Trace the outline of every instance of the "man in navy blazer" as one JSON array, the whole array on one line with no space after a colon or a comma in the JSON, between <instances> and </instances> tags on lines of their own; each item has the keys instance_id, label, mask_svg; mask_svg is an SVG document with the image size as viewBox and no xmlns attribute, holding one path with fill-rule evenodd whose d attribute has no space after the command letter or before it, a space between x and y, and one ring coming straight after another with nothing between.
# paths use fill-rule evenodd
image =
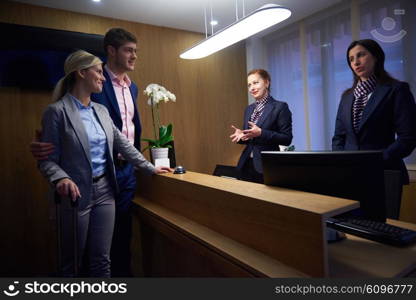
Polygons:
<instances>
[{"instance_id":1,"label":"man in navy blazer","mask_svg":"<svg viewBox=\"0 0 416 300\"><path fill-rule=\"evenodd\" d=\"M122 131L123 122L115 93L112 85L110 75L104 68L103 72L106 79L103 85L103 89L102 93L96 94L92 94L92 101L102 104L106 106L114 123L119 130ZM135 128L135 132L134 145L139 151L140 149L141 127L140 116L138 112L137 107L136 101L138 97L138 89L137 85L132 81L129 89L133 99L134 107L134 114L133 121Z\"/></svg>"},{"instance_id":2,"label":"man in navy blazer","mask_svg":"<svg viewBox=\"0 0 416 300\"><path fill-rule=\"evenodd\" d=\"M126 73L134 70L136 59L137 39L133 34L121 28L112 28L106 34L104 38L104 46L107 56L107 61L103 69L106 81L104 83L102 92L91 96L92 100L103 105L107 108L112 119L115 125L129 140L140 152L141 124L136 102L138 95L138 88L130 79ZM129 163L118 153L114 153L114 159L116 170L116 175L119 191L116 197L116 214L111 253L111 272L113 277L126 277L131 276L131 267L130 269L131 258L130 247L132 235L132 222L131 207L136 188L136 179L134 170L134 166Z\"/></svg>"}]
</instances>

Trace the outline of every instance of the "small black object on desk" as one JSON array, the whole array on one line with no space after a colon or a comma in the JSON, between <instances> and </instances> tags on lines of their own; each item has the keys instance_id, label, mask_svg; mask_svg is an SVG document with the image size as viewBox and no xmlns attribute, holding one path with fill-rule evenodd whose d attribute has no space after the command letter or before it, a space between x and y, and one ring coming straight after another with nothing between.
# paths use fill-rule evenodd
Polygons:
<instances>
[{"instance_id":1,"label":"small black object on desk","mask_svg":"<svg viewBox=\"0 0 416 300\"><path fill-rule=\"evenodd\" d=\"M184 167L182 166L176 166L174 170L174 174L182 174L186 173L186 171Z\"/></svg>"}]
</instances>

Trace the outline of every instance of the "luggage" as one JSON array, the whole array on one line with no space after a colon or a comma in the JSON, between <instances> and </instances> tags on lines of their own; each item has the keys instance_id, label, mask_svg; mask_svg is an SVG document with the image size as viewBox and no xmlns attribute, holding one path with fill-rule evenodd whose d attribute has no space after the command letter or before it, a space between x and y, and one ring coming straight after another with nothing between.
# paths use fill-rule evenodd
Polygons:
<instances>
[{"instance_id":1,"label":"luggage","mask_svg":"<svg viewBox=\"0 0 416 300\"><path fill-rule=\"evenodd\" d=\"M56 191L54 197L56 208L56 218L57 240L58 277L67 277L63 269L63 251L69 251L69 249L64 249L63 247L68 242L63 240L65 236L63 233L64 226L62 214L62 210L67 206L68 201L70 202L71 212L71 240L73 263L73 277L78 277L79 273L80 259L78 251L78 204L79 200L73 201L68 197L61 197Z\"/></svg>"}]
</instances>

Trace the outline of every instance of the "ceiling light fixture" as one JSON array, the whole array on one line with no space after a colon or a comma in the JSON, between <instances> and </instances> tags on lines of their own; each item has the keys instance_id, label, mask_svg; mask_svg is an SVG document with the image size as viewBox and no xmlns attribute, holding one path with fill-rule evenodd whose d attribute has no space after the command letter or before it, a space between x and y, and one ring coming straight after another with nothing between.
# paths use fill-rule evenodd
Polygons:
<instances>
[{"instance_id":1,"label":"ceiling light fixture","mask_svg":"<svg viewBox=\"0 0 416 300\"><path fill-rule=\"evenodd\" d=\"M281 22L290 17L291 13L289 9L273 4L266 4L248 15L219 31L192 47L188 49L180 55L180 58L187 59L197 59L205 57L225 48L244 39L264 30L276 24Z\"/></svg>"},{"instance_id":2,"label":"ceiling light fixture","mask_svg":"<svg viewBox=\"0 0 416 300\"><path fill-rule=\"evenodd\" d=\"M94 2L101 2L101 0L91 0Z\"/></svg>"}]
</instances>

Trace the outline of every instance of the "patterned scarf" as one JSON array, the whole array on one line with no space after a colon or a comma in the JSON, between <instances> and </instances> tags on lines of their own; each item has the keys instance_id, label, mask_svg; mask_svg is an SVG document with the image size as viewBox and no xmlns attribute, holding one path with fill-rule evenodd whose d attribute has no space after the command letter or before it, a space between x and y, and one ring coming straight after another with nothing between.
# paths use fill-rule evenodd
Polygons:
<instances>
[{"instance_id":1,"label":"patterned scarf","mask_svg":"<svg viewBox=\"0 0 416 300\"><path fill-rule=\"evenodd\" d=\"M352 112L353 118L353 126L356 133L357 133L359 128L362 116L363 111L369 99L368 95L373 92L375 88L377 83L375 75L372 75L368 80L364 81L359 81L353 92L355 99L354 99Z\"/></svg>"},{"instance_id":2,"label":"patterned scarf","mask_svg":"<svg viewBox=\"0 0 416 300\"><path fill-rule=\"evenodd\" d=\"M266 104L267 104L269 97L269 95L266 95L265 97L257 101L256 102L256 106L251 116L250 117L250 121L257 124L258 121L264 110Z\"/></svg>"}]
</instances>

